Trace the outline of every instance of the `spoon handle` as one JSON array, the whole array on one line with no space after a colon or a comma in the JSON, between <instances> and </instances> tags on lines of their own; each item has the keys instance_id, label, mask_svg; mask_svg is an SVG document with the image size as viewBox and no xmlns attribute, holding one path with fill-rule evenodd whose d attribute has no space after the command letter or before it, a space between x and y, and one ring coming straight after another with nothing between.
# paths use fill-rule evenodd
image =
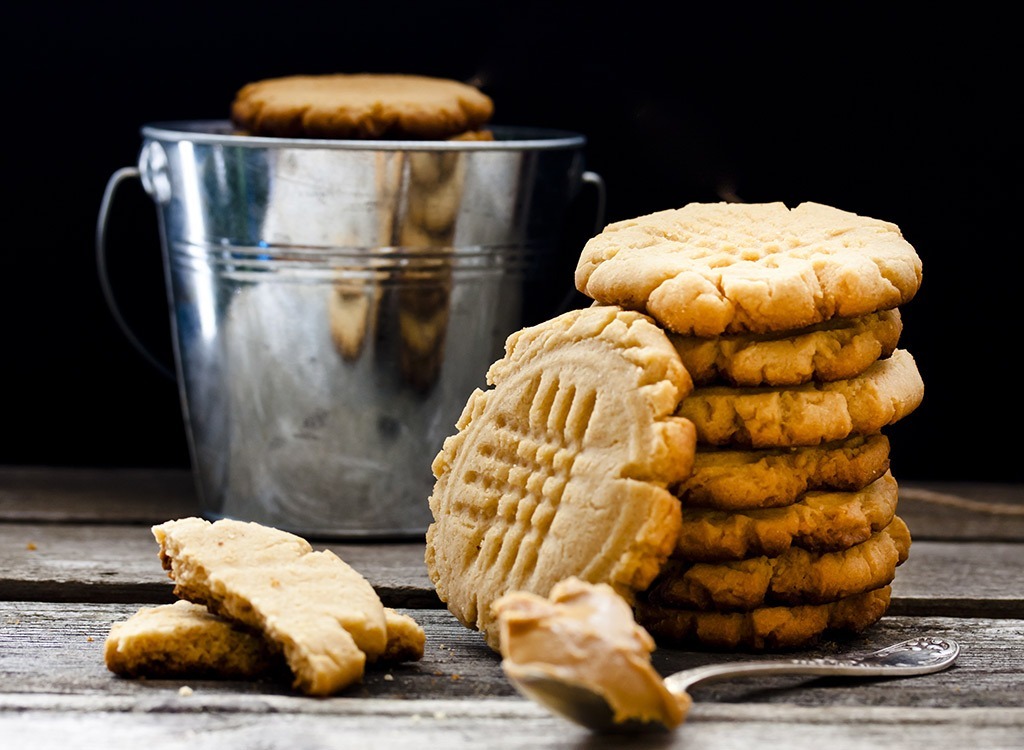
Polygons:
<instances>
[{"instance_id":1,"label":"spoon handle","mask_svg":"<svg viewBox=\"0 0 1024 750\"><path fill-rule=\"evenodd\" d=\"M665 684L673 693L683 692L697 683L755 674L765 675L798 674L824 676L893 677L927 674L941 670L953 663L959 654L959 645L953 641L931 636L925 636L905 641L863 656L843 659L832 658L760 660L708 665L678 672L665 678Z\"/></svg>"}]
</instances>

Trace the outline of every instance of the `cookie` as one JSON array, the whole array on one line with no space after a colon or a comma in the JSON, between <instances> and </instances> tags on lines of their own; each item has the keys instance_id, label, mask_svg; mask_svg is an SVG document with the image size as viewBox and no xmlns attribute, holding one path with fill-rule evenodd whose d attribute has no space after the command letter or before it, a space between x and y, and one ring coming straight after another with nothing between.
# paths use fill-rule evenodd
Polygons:
<instances>
[{"instance_id":1,"label":"cookie","mask_svg":"<svg viewBox=\"0 0 1024 750\"><path fill-rule=\"evenodd\" d=\"M500 627L500 647L503 671L514 680L539 673L564 683L583 686L604 699L612 711L612 727L627 722L655 723L670 728L681 725L692 702L685 692L674 694L667 689L662 678L652 665L650 656L656 645L650 634L636 624L630 605L606 584L588 584L576 578L569 578L555 584L547 598L527 592L515 591L507 593L491 604Z\"/></svg>"},{"instance_id":2,"label":"cookie","mask_svg":"<svg viewBox=\"0 0 1024 750\"><path fill-rule=\"evenodd\" d=\"M180 600L171 604L143 608L126 620L112 624L104 646L105 664L111 672L128 677L168 678L179 677L241 679L253 679L270 672L278 655L260 634L212 614L202 605Z\"/></svg>"},{"instance_id":3,"label":"cookie","mask_svg":"<svg viewBox=\"0 0 1024 750\"><path fill-rule=\"evenodd\" d=\"M720 510L746 510L790 505L806 492L814 490L860 490L879 478L890 468L890 441L882 432L817 446L752 450L698 447L691 475L674 489L685 507L702 507Z\"/></svg>"},{"instance_id":4,"label":"cookie","mask_svg":"<svg viewBox=\"0 0 1024 750\"><path fill-rule=\"evenodd\" d=\"M476 389L432 465L436 481L428 502L434 519L426 533L425 564L439 596L462 624L481 630L491 648L498 649L498 635L489 605L504 593L518 589L546 597L554 583L574 575L589 583L607 583L627 600L650 584L676 544L681 512L679 500L666 488L690 473L696 440L691 422L672 415L693 384L665 333L645 315L603 306L574 310L508 336L504 357L493 363L487 373L488 390Z\"/></svg>"},{"instance_id":5,"label":"cookie","mask_svg":"<svg viewBox=\"0 0 1024 750\"><path fill-rule=\"evenodd\" d=\"M862 542L891 523L895 515L898 499L898 484L889 471L860 491L810 491L797 502L785 507L732 512L683 507L681 528L673 557L692 562L717 562L761 556L777 557L794 545L812 551L832 551L845 549Z\"/></svg>"},{"instance_id":6,"label":"cookie","mask_svg":"<svg viewBox=\"0 0 1024 750\"><path fill-rule=\"evenodd\" d=\"M302 537L255 523L223 519L212 523L199 518L187 518L156 525L152 530L159 545L159 558L175 584L174 592L181 598L203 604L224 618L261 632L264 638L281 650L294 677L294 688L311 695L330 695L361 679L366 662L376 660L388 646L385 610L369 582L329 550L314 551Z\"/></svg>"},{"instance_id":7,"label":"cookie","mask_svg":"<svg viewBox=\"0 0 1024 750\"><path fill-rule=\"evenodd\" d=\"M843 550L832 552L813 552L793 546L777 557L761 556L723 563L687 563L672 560L645 595L649 601L666 606L718 611L749 610L764 606L779 604L791 605L825 603L888 585L894 580L897 567L907 560L911 541L907 525L897 515L890 524L863 542Z\"/></svg>"},{"instance_id":8,"label":"cookie","mask_svg":"<svg viewBox=\"0 0 1024 750\"><path fill-rule=\"evenodd\" d=\"M258 633L213 614L204 606L183 600L170 604L142 608L126 620L113 624L106 640L104 654L109 671L128 677L161 678L184 677L210 679L251 679L273 676L286 669L279 653ZM425 632L413 618L386 607L387 645L378 660L385 663L415 661L422 658L425 644Z\"/></svg>"},{"instance_id":9,"label":"cookie","mask_svg":"<svg viewBox=\"0 0 1024 750\"><path fill-rule=\"evenodd\" d=\"M423 658L426 640L425 631L413 617L399 612L389 607L385 607L384 611L387 631L387 641L384 651L378 656L378 661L388 663L417 661Z\"/></svg>"},{"instance_id":10,"label":"cookie","mask_svg":"<svg viewBox=\"0 0 1024 750\"><path fill-rule=\"evenodd\" d=\"M669 335L696 385L707 385L717 382L737 386L792 386L814 381L834 381L857 376L878 359L890 356L897 346L902 330L902 319L898 308L853 318L835 318L803 329L767 334L750 333L705 337Z\"/></svg>"},{"instance_id":11,"label":"cookie","mask_svg":"<svg viewBox=\"0 0 1024 750\"><path fill-rule=\"evenodd\" d=\"M898 307L914 298L922 282L922 261L896 225L809 201L789 210L782 202L758 204L726 203L696 203L610 224L585 244L574 277L577 289L596 301L645 312L669 330L685 335L707 337L748 332L759 333L799 329L836 318L852 318Z\"/></svg>"},{"instance_id":12,"label":"cookie","mask_svg":"<svg viewBox=\"0 0 1024 750\"><path fill-rule=\"evenodd\" d=\"M829 632L861 633L882 618L890 605L891 585L824 604L805 604L793 606L767 606L744 612L721 612L669 607L642 601L635 605L636 621L651 633L660 646L700 646L724 649L744 649L757 651L807 647Z\"/></svg>"},{"instance_id":13,"label":"cookie","mask_svg":"<svg viewBox=\"0 0 1024 750\"><path fill-rule=\"evenodd\" d=\"M476 87L455 80L415 75L360 73L354 74L299 75L267 79L246 84L238 90L231 105L231 119L235 126L247 134L259 136L347 139L419 139L442 140L480 130L493 114L493 100ZM487 136L475 133L466 140L484 140Z\"/></svg>"},{"instance_id":14,"label":"cookie","mask_svg":"<svg viewBox=\"0 0 1024 750\"><path fill-rule=\"evenodd\" d=\"M681 403L678 414L694 422L700 444L746 448L810 446L844 439L852 435L866 435L877 432L910 414L921 404L924 393L924 385L914 358L906 349L896 349L890 357L877 361L855 378L825 383L810 383L798 386L770 388L738 388L727 386L710 386L697 388Z\"/></svg>"}]
</instances>

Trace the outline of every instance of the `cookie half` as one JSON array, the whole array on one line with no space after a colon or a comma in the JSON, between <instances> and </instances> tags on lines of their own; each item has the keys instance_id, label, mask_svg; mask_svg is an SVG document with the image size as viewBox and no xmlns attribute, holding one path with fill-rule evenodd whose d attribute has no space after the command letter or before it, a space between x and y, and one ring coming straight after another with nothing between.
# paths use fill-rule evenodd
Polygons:
<instances>
[{"instance_id":1,"label":"cookie half","mask_svg":"<svg viewBox=\"0 0 1024 750\"><path fill-rule=\"evenodd\" d=\"M110 671L126 677L166 678L181 677L236 679L253 679L271 671L281 655L256 632L210 613L205 606L183 600L171 604L142 608L126 620L112 624L104 646L105 663Z\"/></svg>"},{"instance_id":2,"label":"cookie half","mask_svg":"<svg viewBox=\"0 0 1024 750\"><path fill-rule=\"evenodd\" d=\"M785 507L731 512L697 508L684 508L678 543L673 557L692 562L717 562L743 559L763 555L774 558L794 546L814 551L832 551L845 549L862 542L891 523L895 516L898 500L898 484L888 470L883 476L862 490L847 492L810 491L797 502Z\"/></svg>"},{"instance_id":3,"label":"cookie half","mask_svg":"<svg viewBox=\"0 0 1024 750\"><path fill-rule=\"evenodd\" d=\"M169 604L142 608L126 620L113 623L105 643L105 662L110 671L128 677L163 678L181 677L227 679L251 679L276 675L277 671L286 671L280 652L257 632L211 613L205 606L184 600ZM380 657L382 663L413 661L423 658L426 633L412 617L386 607L387 645Z\"/></svg>"},{"instance_id":4,"label":"cookie half","mask_svg":"<svg viewBox=\"0 0 1024 750\"><path fill-rule=\"evenodd\" d=\"M546 597L556 582L574 576L588 583L606 583L628 600L651 583L677 542L681 511L679 501L667 488L691 471L696 439L692 423L673 414L693 384L665 333L645 315L605 306L572 311L509 336L505 354L488 371L489 390L475 390L433 465L436 482L429 500L433 521L427 529L425 562L438 595L462 624L483 631L490 647L498 649L498 634L489 605L508 591L520 590Z\"/></svg>"},{"instance_id":5,"label":"cookie half","mask_svg":"<svg viewBox=\"0 0 1024 750\"><path fill-rule=\"evenodd\" d=\"M914 358L906 349L896 349L890 357L877 361L861 374L853 378L826 383L810 383L798 386L771 388L740 388L725 386L710 386L696 389L682 402L678 413L695 423L700 444L746 448L809 446L877 432L912 413L923 400L924 384Z\"/></svg>"},{"instance_id":6,"label":"cookie half","mask_svg":"<svg viewBox=\"0 0 1024 750\"><path fill-rule=\"evenodd\" d=\"M611 224L585 244L576 268L575 281L579 291L604 304L614 304L648 313L666 328L679 334L704 337L747 332L759 333L799 329L838 317L851 318L897 307L913 299L923 278L921 260L895 224L807 201L790 210L782 202L755 204L731 203L696 203Z\"/></svg>"},{"instance_id":7,"label":"cookie half","mask_svg":"<svg viewBox=\"0 0 1024 750\"><path fill-rule=\"evenodd\" d=\"M348 139L419 139L444 140L479 129L493 115L493 100L473 85L449 79L412 75L361 73L356 74L298 75L267 79L249 83L238 90L231 105L231 119L236 126L248 134L260 136Z\"/></svg>"},{"instance_id":8,"label":"cookie half","mask_svg":"<svg viewBox=\"0 0 1024 750\"><path fill-rule=\"evenodd\" d=\"M807 328L770 334L739 334L710 337L683 336L676 334L669 335L696 385L706 385L718 382L736 386L782 386L797 385L813 381L832 381L855 377L879 359L890 356L897 346L902 330L902 318L898 308L853 318L835 318Z\"/></svg>"},{"instance_id":9,"label":"cookie half","mask_svg":"<svg viewBox=\"0 0 1024 750\"><path fill-rule=\"evenodd\" d=\"M831 603L760 607L747 612L720 612L671 607L639 601L635 607L637 622L654 636L659 645L672 646L698 645L712 648L762 650L806 647L830 632L860 633L875 623L887 612L891 598L891 585L847 597Z\"/></svg>"},{"instance_id":10,"label":"cookie half","mask_svg":"<svg viewBox=\"0 0 1024 750\"><path fill-rule=\"evenodd\" d=\"M201 518L185 518L153 526L161 562L175 583L176 596L202 604L220 616L260 632L275 649L282 652L294 676L294 687L310 695L330 695L361 679L366 662L376 660L385 650L388 642L385 610L369 582L329 550L314 551L302 537L255 523L224 519L211 523Z\"/></svg>"},{"instance_id":11,"label":"cookie half","mask_svg":"<svg viewBox=\"0 0 1024 750\"><path fill-rule=\"evenodd\" d=\"M685 507L702 507L725 511L778 507L792 504L808 491L821 490L859 490L881 477L890 467L890 441L881 432L816 446L753 450L698 447L691 475L674 489Z\"/></svg>"},{"instance_id":12,"label":"cookie half","mask_svg":"<svg viewBox=\"0 0 1024 750\"><path fill-rule=\"evenodd\" d=\"M863 542L843 550L832 552L813 552L794 546L777 557L760 556L732 562L716 563L685 563L672 560L644 596L648 601L667 606L720 611L745 611L772 604L791 605L825 603L888 585L894 580L897 567L907 560L912 538L906 525L897 515L890 524Z\"/></svg>"}]
</instances>

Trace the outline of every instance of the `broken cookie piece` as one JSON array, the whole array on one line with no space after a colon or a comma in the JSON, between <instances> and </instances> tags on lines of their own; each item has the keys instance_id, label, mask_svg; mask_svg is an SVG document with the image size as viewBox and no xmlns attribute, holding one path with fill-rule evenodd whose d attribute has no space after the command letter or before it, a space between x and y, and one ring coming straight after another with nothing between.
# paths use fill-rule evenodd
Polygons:
<instances>
[{"instance_id":1,"label":"broken cookie piece","mask_svg":"<svg viewBox=\"0 0 1024 750\"><path fill-rule=\"evenodd\" d=\"M276 661L274 651L259 634L216 616L199 604L181 600L171 604L142 608L128 619L112 625L105 643L104 656L108 670L127 677L171 678L176 677L216 677L230 679L251 679L269 672Z\"/></svg>"},{"instance_id":2,"label":"broken cookie piece","mask_svg":"<svg viewBox=\"0 0 1024 750\"><path fill-rule=\"evenodd\" d=\"M275 676L278 670L285 670L283 659L260 634L217 616L201 604L180 600L172 604L142 608L126 620L113 623L105 644L105 662L109 670L124 677L166 678L181 677L219 679L248 679ZM421 660L424 652L425 632L413 618L385 607L388 638L387 646L379 659L380 664Z\"/></svg>"},{"instance_id":3,"label":"broken cookie piece","mask_svg":"<svg viewBox=\"0 0 1024 750\"><path fill-rule=\"evenodd\" d=\"M330 695L362 679L367 661L375 661L385 653L388 645L386 613L378 595L366 579L329 550L316 551L300 536L255 523L224 519L212 522L192 517L155 525L152 530L160 548L160 560L174 582L176 596L205 605L213 612L229 620L260 632L273 648L282 652L294 678L294 688L310 695Z\"/></svg>"}]
</instances>

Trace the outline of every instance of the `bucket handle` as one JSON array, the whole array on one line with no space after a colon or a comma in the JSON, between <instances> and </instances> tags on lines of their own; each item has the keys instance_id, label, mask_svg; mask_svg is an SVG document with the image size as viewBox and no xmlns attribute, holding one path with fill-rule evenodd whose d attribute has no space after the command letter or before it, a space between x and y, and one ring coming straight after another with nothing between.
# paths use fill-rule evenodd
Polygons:
<instances>
[{"instance_id":1,"label":"bucket handle","mask_svg":"<svg viewBox=\"0 0 1024 750\"><path fill-rule=\"evenodd\" d=\"M115 171L107 182L101 201L96 230L96 262L100 285L107 305L116 323L131 344L149 363L171 381L176 379L174 373L142 344L123 316L115 298L107 269L106 230L110 206L117 188L123 182L130 179L139 179L141 175L138 167L125 167Z\"/></svg>"},{"instance_id":2,"label":"bucket handle","mask_svg":"<svg viewBox=\"0 0 1024 750\"><path fill-rule=\"evenodd\" d=\"M593 227L593 235L599 234L605 226L606 196L606 189L604 179L596 172L588 170L581 173L581 183L592 186L596 193L596 204L595 219ZM580 293L573 283L551 315L557 316L569 311L578 300Z\"/></svg>"},{"instance_id":3,"label":"bucket handle","mask_svg":"<svg viewBox=\"0 0 1024 750\"><path fill-rule=\"evenodd\" d=\"M603 229L605 224L606 198L606 189L604 181L600 174L596 172L587 170L582 173L581 177L582 183L592 185L597 194L597 198L594 229L594 235L598 234Z\"/></svg>"}]
</instances>

